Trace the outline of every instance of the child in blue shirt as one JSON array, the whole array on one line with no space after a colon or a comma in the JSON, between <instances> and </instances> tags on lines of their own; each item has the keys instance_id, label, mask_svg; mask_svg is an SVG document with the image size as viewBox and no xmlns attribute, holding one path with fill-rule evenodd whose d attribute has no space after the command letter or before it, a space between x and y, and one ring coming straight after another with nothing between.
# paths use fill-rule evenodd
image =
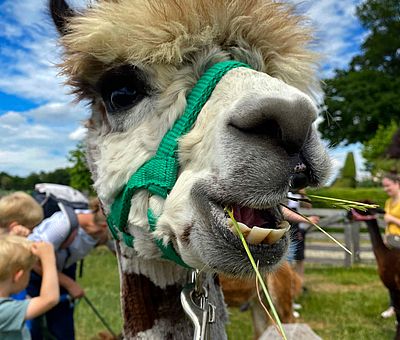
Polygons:
<instances>
[{"instance_id":1,"label":"child in blue shirt","mask_svg":"<svg viewBox=\"0 0 400 340\"><path fill-rule=\"evenodd\" d=\"M59 300L59 294L58 281L54 249L50 243L40 242L33 243L22 237L13 235L0 235L0 339L5 340L28 340L31 338L28 329L26 328L25 321L36 317L44 313L56 305ZM34 298L20 301L9 297L23 290L27 287L29 281L30 273L38 257L40 261L43 274L40 295Z\"/></svg>"}]
</instances>

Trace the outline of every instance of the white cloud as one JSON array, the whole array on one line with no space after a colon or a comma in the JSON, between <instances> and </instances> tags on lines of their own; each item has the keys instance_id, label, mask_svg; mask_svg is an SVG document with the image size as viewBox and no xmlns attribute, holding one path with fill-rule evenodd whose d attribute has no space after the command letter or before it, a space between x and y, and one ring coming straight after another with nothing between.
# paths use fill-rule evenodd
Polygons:
<instances>
[{"instance_id":1,"label":"white cloud","mask_svg":"<svg viewBox=\"0 0 400 340\"><path fill-rule=\"evenodd\" d=\"M54 126L63 125L69 125L73 124L75 125L83 120L88 117L88 113L86 109L83 104L77 105L65 103L55 102L50 102L34 109L30 110L25 113L27 117L38 123Z\"/></svg>"},{"instance_id":2,"label":"white cloud","mask_svg":"<svg viewBox=\"0 0 400 340\"><path fill-rule=\"evenodd\" d=\"M19 113L10 111L1 116L0 117L0 127L2 124L2 126L11 128L13 126L17 126L26 123L26 118L25 118Z\"/></svg>"},{"instance_id":3,"label":"white cloud","mask_svg":"<svg viewBox=\"0 0 400 340\"><path fill-rule=\"evenodd\" d=\"M50 103L32 110L24 112L8 112L0 116L0 171L5 171L11 174L16 174L21 176L25 176L32 172L46 171L50 171L67 165L67 156L68 152L76 147L76 144L82 134L78 135L77 132L84 128L79 127L79 120L77 110L67 105L58 103ZM77 120L70 120L74 116ZM50 116L54 113L54 117Z\"/></svg>"},{"instance_id":4,"label":"white cloud","mask_svg":"<svg viewBox=\"0 0 400 340\"><path fill-rule=\"evenodd\" d=\"M316 49L322 53L324 68L322 74L323 77L329 77L333 75L333 70L337 68L341 69L346 67L351 59L358 51L359 45L363 41L365 34L361 29L359 22L355 14L356 5L360 4L362 0L350 0L342 1L332 0L314 1L290 0L298 6L298 10L310 18L313 26L316 30L317 44Z\"/></svg>"},{"instance_id":5,"label":"white cloud","mask_svg":"<svg viewBox=\"0 0 400 340\"><path fill-rule=\"evenodd\" d=\"M39 147L34 147L26 146L15 150L8 150L0 149L0 157L2 166L0 170L6 169L5 171L13 175L26 176L33 172L38 172L45 169L45 171L54 170L58 168L64 168L70 165L64 155L55 155L57 154L50 155L46 149Z\"/></svg>"},{"instance_id":6,"label":"white cloud","mask_svg":"<svg viewBox=\"0 0 400 340\"><path fill-rule=\"evenodd\" d=\"M76 130L69 134L69 138L72 140L76 141L80 141L80 140L84 139L87 133L87 128L81 126L76 129Z\"/></svg>"}]
</instances>

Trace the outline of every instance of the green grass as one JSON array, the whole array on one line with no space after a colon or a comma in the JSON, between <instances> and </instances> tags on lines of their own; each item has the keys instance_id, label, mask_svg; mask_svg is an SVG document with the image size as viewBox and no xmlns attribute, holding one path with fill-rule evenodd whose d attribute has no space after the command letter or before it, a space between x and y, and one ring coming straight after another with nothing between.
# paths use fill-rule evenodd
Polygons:
<instances>
[{"instance_id":1,"label":"green grass","mask_svg":"<svg viewBox=\"0 0 400 340\"><path fill-rule=\"evenodd\" d=\"M308 323L313 330L325 340L382 339L390 339L394 337L395 331L395 322L394 318L383 320L379 315L388 305L388 294L379 279L375 267L363 265L349 269L325 266L306 265L306 286L308 290L298 301L303 307L299 321ZM99 248L85 259L84 275L79 281L85 289L86 294L116 333L120 331L122 326L120 313L118 271L115 257L106 248ZM77 306L75 313L77 340L85 340L93 338L97 333L106 329L85 302L81 301ZM230 323L227 327L228 339L253 340L250 312L242 312L232 307L229 311L230 317Z\"/></svg>"},{"instance_id":2,"label":"green grass","mask_svg":"<svg viewBox=\"0 0 400 340\"><path fill-rule=\"evenodd\" d=\"M119 278L116 258L106 247L99 247L93 251L90 255L85 258L84 263L83 276L78 280L85 291L86 295L115 333L118 334L122 328L122 323L119 299ZM75 325L77 340L87 340L95 337L98 332L107 330L102 323L84 300L80 300L76 307L75 314Z\"/></svg>"}]
</instances>

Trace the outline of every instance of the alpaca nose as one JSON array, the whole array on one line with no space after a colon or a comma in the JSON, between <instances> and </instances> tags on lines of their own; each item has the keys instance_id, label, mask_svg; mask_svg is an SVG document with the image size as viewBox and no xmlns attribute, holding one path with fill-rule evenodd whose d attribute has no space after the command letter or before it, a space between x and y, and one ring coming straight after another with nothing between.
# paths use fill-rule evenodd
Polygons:
<instances>
[{"instance_id":1,"label":"alpaca nose","mask_svg":"<svg viewBox=\"0 0 400 340\"><path fill-rule=\"evenodd\" d=\"M238 104L231 115L229 124L248 135L252 135L261 137L281 146L289 155L299 154L308 136L311 126L317 115L317 109L309 97L299 91L293 89L289 87L287 93L273 93L260 97L258 94L258 99L254 100L239 100Z\"/></svg>"}]
</instances>

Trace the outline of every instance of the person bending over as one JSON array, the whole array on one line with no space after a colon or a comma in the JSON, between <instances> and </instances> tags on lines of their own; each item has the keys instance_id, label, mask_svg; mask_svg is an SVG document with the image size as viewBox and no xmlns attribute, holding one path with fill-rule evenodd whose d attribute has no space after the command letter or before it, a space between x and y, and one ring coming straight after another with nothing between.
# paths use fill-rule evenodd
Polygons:
<instances>
[{"instance_id":1,"label":"person bending over","mask_svg":"<svg viewBox=\"0 0 400 340\"><path fill-rule=\"evenodd\" d=\"M69 221L67 216L61 211L55 213L50 217L46 219L38 226L34 229L33 233L28 236L29 239L35 241L45 241L53 244L55 250L58 275L60 286L60 293L63 295L69 295L73 300L84 296L84 291L75 280L76 276L76 266L77 262L85 257L96 245L105 244L108 240L108 230L105 217L99 208L93 210L75 210L79 225L76 234L71 238ZM45 314L44 316L47 326L47 331L52 335L54 339L63 340L71 340L75 339L74 325L74 307L68 300L64 300ZM31 274L30 282L27 289L29 296L38 296L41 282L41 268L37 266ZM32 321L31 335L33 340L42 339L42 328L43 321L39 318Z\"/></svg>"}]
</instances>

